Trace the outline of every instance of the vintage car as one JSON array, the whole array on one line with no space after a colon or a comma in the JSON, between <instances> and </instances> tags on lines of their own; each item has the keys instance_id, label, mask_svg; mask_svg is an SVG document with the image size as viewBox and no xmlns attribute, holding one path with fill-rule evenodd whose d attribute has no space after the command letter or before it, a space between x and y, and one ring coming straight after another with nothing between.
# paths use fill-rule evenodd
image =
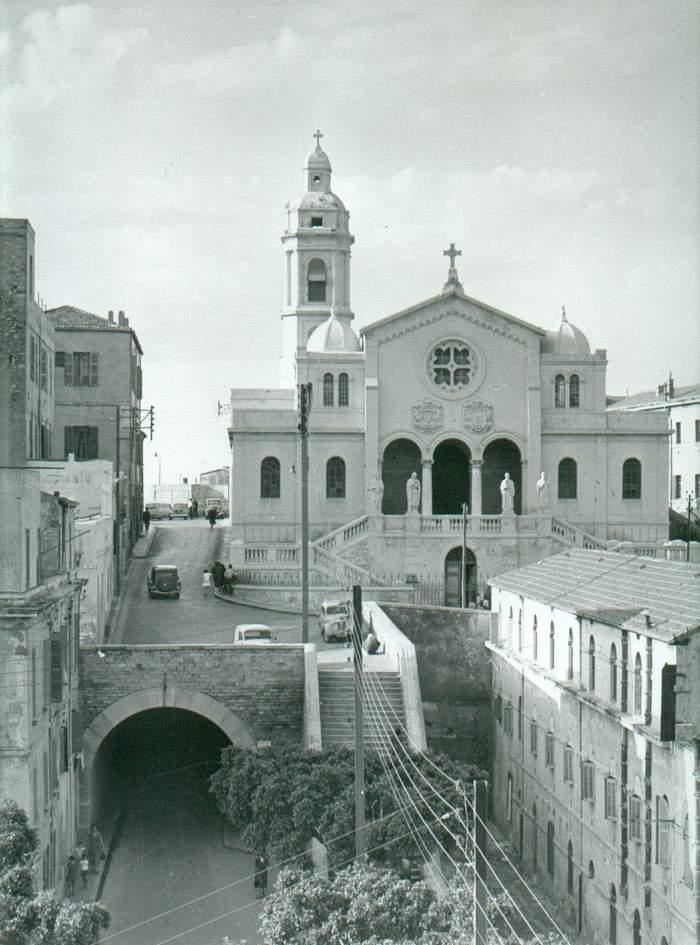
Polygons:
<instances>
[{"instance_id":1,"label":"vintage car","mask_svg":"<svg viewBox=\"0 0 700 945\"><path fill-rule=\"evenodd\" d=\"M147 575L147 587L149 598L164 597L179 599L181 590L181 582L179 578L177 566L172 565L153 565Z\"/></svg>"},{"instance_id":2,"label":"vintage car","mask_svg":"<svg viewBox=\"0 0 700 945\"><path fill-rule=\"evenodd\" d=\"M172 519L173 508L169 503L155 502L145 504L145 508L149 512L151 520Z\"/></svg>"},{"instance_id":3,"label":"vintage car","mask_svg":"<svg viewBox=\"0 0 700 945\"><path fill-rule=\"evenodd\" d=\"M326 642L337 640L345 641L350 639L352 634L352 617L350 601L345 600L327 600L322 603L319 615L319 626L322 639Z\"/></svg>"},{"instance_id":4,"label":"vintage car","mask_svg":"<svg viewBox=\"0 0 700 945\"><path fill-rule=\"evenodd\" d=\"M234 633L234 645L245 644L265 645L273 643L271 627L263 624L242 624L236 626Z\"/></svg>"},{"instance_id":5,"label":"vintage car","mask_svg":"<svg viewBox=\"0 0 700 945\"><path fill-rule=\"evenodd\" d=\"M173 519L178 518L188 519L189 515L189 511L187 503L175 502L172 507L172 514L171 516Z\"/></svg>"}]
</instances>

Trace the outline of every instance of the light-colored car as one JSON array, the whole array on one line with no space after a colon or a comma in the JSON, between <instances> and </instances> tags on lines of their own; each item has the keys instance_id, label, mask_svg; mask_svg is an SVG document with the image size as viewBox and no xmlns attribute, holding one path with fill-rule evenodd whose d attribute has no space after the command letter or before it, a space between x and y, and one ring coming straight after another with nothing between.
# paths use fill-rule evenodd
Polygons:
<instances>
[{"instance_id":1,"label":"light-colored car","mask_svg":"<svg viewBox=\"0 0 700 945\"><path fill-rule=\"evenodd\" d=\"M271 627L263 624L242 624L236 626L234 633L234 645L242 644L267 645L273 642Z\"/></svg>"},{"instance_id":2,"label":"light-colored car","mask_svg":"<svg viewBox=\"0 0 700 945\"><path fill-rule=\"evenodd\" d=\"M145 507L150 514L151 520L158 519L172 519L172 507L169 503L153 502L151 503L147 503Z\"/></svg>"},{"instance_id":3,"label":"light-colored car","mask_svg":"<svg viewBox=\"0 0 700 945\"><path fill-rule=\"evenodd\" d=\"M322 603L319 615L319 626L322 639L326 642L337 640L345 641L351 639L352 631L352 615L350 602L346 600L327 600Z\"/></svg>"},{"instance_id":4,"label":"light-colored car","mask_svg":"<svg viewBox=\"0 0 700 945\"><path fill-rule=\"evenodd\" d=\"M172 507L172 518L180 518L187 519L189 516L189 511L187 503L175 502Z\"/></svg>"}]
</instances>

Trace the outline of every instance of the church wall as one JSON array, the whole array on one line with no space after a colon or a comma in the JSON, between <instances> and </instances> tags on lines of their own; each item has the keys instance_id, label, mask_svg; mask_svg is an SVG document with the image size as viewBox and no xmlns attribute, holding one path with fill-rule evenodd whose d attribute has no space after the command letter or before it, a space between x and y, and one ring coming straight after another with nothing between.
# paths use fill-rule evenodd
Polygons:
<instances>
[{"instance_id":1,"label":"church wall","mask_svg":"<svg viewBox=\"0 0 700 945\"><path fill-rule=\"evenodd\" d=\"M232 469L231 518L234 538L245 538L252 541L290 541L294 539L297 516L298 491L296 475L290 471L298 464L296 435L288 433L270 433L265 435L247 434L235 434L232 458ZM268 456L275 456L280 462L280 498L261 498L261 462Z\"/></svg>"},{"instance_id":2,"label":"church wall","mask_svg":"<svg viewBox=\"0 0 700 945\"><path fill-rule=\"evenodd\" d=\"M336 527L365 513L364 473L364 437L362 433L352 434L339 434L319 432L309 440L309 517L311 539L317 538ZM326 471L328 460L337 456L344 460L346 472L346 493L344 498L328 498L326 494Z\"/></svg>"}]
</instances>

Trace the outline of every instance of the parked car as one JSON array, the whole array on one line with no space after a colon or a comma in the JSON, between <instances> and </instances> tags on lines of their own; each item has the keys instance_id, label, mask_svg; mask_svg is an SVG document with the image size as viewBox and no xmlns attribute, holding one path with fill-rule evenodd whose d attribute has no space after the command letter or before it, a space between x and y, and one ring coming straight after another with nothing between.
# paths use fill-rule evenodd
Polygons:
<instances>
[{"instance_id":1,"label":"parked car","mask_svg":"<svg viewBox=\"0 0 700 945\"><path fill-rule=\"evenodd\" d=\"M352 614L350 602L346 600L327 600L322 603L319 615L319 626L322 639L326 642L330 642L334 640L341 640L345 641L351 639L352 633Z\"/></svg>"},{"instance_id":2,"label":"parked car","mask_svg":"<svg viewBox=\"0 0 700 945\"><path fill-rule=\"evenodd\" d=\"M158 519L172 519L173 515L173 511L172 507L169 503L153 502L151 503L147 503L145 507L150 513L151 520Z\"/></svg>"},{"instance_id":3,"label":"parked car","mask_svg":"<svg viewBox=\"0 0 700 945\"><path fill-rule=\"evenodd\" d=\"M234 633L234 644L256 644L265 645L273 643L271 627L261 624L242 624L236 626Z\"/></svg>"},{"instance_id":4,"label":"parked car","mask_svg":"<svg viewBox=\"0 0 700 945\"><path fill-rule=\"evenodd\" d=\"M189 516L189 511L187 503L177 502L172 505L172 513L171 518L180 518L187 519Z\"/></svg>"},{"instance_id":5,"label":"parked car","mask_svg":"<svg viewBox=\"0 0 700 945\"><path fill-rule=\"evenodd\" d=\"M150 598L159 597L168 597L179 599L181 590L181 581L179 578L177 566L172 565L153 565L147 575L147 589Z\"/></svg>"},{"instance_id":6,"label":"parked car","mask_svg":"<svg viewBox=\"0 0 700 945\"><path fill-rule=\"evenodd\" d=\"M207 517L211 508L215 509L217 514L217 519L221 519L228 516L228 507L222 498L209 498L205 500L204 511L204 516Z\"/></svg>"}]
</instances>

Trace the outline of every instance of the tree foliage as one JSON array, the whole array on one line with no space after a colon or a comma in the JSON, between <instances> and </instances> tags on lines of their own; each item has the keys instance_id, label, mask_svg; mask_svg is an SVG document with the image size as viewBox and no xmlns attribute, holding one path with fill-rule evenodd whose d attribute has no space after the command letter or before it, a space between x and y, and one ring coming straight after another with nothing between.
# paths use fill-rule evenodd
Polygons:
<instances>
[{"instance_id":1,"label":"tree foliage","mask_svg":"<svg viewBox=\"0 0 700 945\"><path fill-rule=\"evenodd\" d=\"M6 800L0 806L0 942L4 945L92 945L98 938L100 930L109 927L109 914L99 904L92 902L73 903L58 897L50 890L34 895L32 865L37 847L36 833L30 826L25 812L14 801Z\"/></svg>"}]
</instances>

